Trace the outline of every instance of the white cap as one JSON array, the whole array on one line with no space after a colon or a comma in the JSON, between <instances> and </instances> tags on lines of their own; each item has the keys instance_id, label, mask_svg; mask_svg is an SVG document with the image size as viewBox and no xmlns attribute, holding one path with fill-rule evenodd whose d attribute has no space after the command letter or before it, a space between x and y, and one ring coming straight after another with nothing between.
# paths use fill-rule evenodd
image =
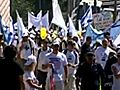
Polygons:
<instances>
[{"instance_id":1,"label":"white cap","mask_svg":"<svg viewBox=\"0 0 120 90\"><path fill-rule=\"evenodd\" d=\"M58 40L54 40L52 44L53 45L59 45L60 44Z\"/></svg>"},{"instance_id":2,"label":"white cap","mask_svg":"<svg viewBox=\"0 0 120 90\"><path fill-rule=\"evenodd\" d=\"M28 55L28 59L26 63L24 64L27 66L34 62L35 64L36 62L36 57L34 55L30 55L29 57Z\"/></svg>"}]
</instances>

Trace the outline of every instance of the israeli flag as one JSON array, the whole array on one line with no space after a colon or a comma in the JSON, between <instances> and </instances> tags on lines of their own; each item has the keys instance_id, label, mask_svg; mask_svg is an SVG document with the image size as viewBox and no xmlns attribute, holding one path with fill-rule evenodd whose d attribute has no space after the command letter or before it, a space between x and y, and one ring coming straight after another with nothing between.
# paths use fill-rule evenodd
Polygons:
<instances>
[{"instance_id":1,"label":"israeli flag","mask_svg":"<svg viewBox=\"0 0 120 90\"><path fill-rule=\"evenodd\" d=\"M8 34L8 38L7 43L10 45L11 44L13 39L14 39L14 26L12 17L10 17L10 33Z\"/></svg>"},{"instance_id":2,"label":"israeli flag","mask_svg":"<svg viewBox=\"0 0 120 90\"><path fill-rule=\"evenodd\" d=\"M120 33L117 38L114 40L113 44L116 46L120 45Z\"/></svg>"},{"instance_id":3,"label":"israeli flag","mask_svg":"<svg viewBox=\"0 0 120 90\"><path fill-rule=\"evenodd\" d=\"M5 43L6 42L7 42L9 32L8 28L9 28L5 23L3 20L1 14L0 16L0 27L1 31L0 31L3 35Z\"/></svg>"},{"instance_id":4,"label":"israeli flag","mask_svg":"<svg viewBox=\"0 0 120 90\"><path fill-rule=\"evenodd\" d=\"M88 26L88 24L91 24L93 20L92 12L92 8L90 7L89 7L85 14L83 16L81 20L81 23L84 28Z\"/></svg>"},{"instance_id":5,"label":"israeli flag","mask_svg":"<svg viewBox=\"0 0 120 90\"><path fill-rule=\"evenodd\" d=\"M120 33L120 19L115 23L113 24L111 29L110 32L110 37L114 42L115 40L118 36Z\"/></svg>"},{"instance_id":6,"label":"israeli flag","mask_svg":"<svg viewBox=\"0 0 120 90\"><path fill-rule=\"evenodd\" d=\"M65 36L67 36L67 31L63 29L61 29L60 33L60 37Z\"/></svg>"},{"instance_id":7,"label":"israeli flag","mask_svg":"<svg viewBox=\"0 0 120 90\"><path fill-rule=\"evenodd\" d=\"M17 17L17 21L18 31L18 37L20 41L22 38L23 33L27 32L26 31L26 30L21 17L19 15L18 11L16 10Z\"/></svg>"},{"instance_id":8,"label":"israeli flag","mask_svg":"<svg viewBox=\"0 0 120 90\"><path fill-rule=\"evenodd\" d=\"M101 41L100 40L104 39L104 35L102 31L98 31L91 26L93 25L89 25L88 24L87 29L84 39L84 42L83 43L87 42L86 41L87 36L91 36L92 40L91 47L97 40Z\"/></svg>"}]
</instances>

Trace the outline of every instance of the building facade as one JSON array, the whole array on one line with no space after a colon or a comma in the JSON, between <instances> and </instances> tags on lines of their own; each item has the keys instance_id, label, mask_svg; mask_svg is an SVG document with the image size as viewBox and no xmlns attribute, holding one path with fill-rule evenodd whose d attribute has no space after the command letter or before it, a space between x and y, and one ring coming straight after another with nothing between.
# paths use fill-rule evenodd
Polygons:
<instances>
[{"instance_id":1,"label":"building facade","mask_svg":"<svg viewBox=\"0 0 120 90\"><path fill-rule=\"evenodd\" d=\"M1 15L3 20L8 27L9 27L10 21L10 0L0 0L0 15Z\"/></svg>"}]
</instances>

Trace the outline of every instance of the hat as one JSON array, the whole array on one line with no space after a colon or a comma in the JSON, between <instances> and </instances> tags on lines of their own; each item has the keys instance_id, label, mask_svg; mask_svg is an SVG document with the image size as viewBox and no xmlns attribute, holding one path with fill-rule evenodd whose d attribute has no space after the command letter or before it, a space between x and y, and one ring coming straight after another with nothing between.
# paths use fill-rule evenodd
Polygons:
<instances>
[{"instance_id":1,"label":"hat","mask_svg":"<svg viewBox=\"0 0 120 90\"><path fill-rule=\"evenodd\" d=\"M23 33L22 37L24 37L29 36L27 32Z\"/></svg>"},{"instance_id":2,"label":"hat","mask_svg":"<svg viewBox=\"0 0 120 90\"><path fill-rule=\"evenodd\" d=\"M90 51L85 54L88 56L95 56L93 52L91 51Z\"/></svg>"},{"instance_id":3,"label":"hat","mask_svg":"<svg viewBox=\"0 0 120 90\"><path fill-rule=\"evenodd\" d=\"M55 40L54 40L52 44L53 45L59 45L60 44L59 41Z\"/></svg>"},{"instance_id":4,"label":"hat","mask_svg":"<svg viewBox=\"0 0 120 90\"><path fill-rule=\"evenodd\" d=\"M35 64L36 60L36 57L34 55L30 55L29 57L28 55L28 59L26 63L24 64L27 66L34 62Z\"/></svg>"}]
</instances>

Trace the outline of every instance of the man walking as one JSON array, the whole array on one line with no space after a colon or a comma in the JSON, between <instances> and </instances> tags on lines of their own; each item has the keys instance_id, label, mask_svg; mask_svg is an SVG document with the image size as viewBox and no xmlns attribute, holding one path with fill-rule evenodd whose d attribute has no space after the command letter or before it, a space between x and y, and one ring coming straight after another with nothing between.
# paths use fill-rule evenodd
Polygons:
<instances>
[{"instance_id":1,"label":"man walking","mask_svg":"<svg viewBox=\"0 0 120 90\"><path fill-rule=\"evenodd\" d=\"M62 77L65 77L65 86L68 82L68 72L67 65L68 65L66 56L62 53L60 52L59 51L59 42L55 40L55 42L54 40L52 44L53 52L50 53L46 55L46 56L42 63L42 67L43 69L52 68L53 67L54 68L54 72L51 74L53 74L54 82L54 90L63 90L64 88L64 81L63 83L64 78ZM48 90L50 89L45 89Z\"/></svg>"}]
</instances>

